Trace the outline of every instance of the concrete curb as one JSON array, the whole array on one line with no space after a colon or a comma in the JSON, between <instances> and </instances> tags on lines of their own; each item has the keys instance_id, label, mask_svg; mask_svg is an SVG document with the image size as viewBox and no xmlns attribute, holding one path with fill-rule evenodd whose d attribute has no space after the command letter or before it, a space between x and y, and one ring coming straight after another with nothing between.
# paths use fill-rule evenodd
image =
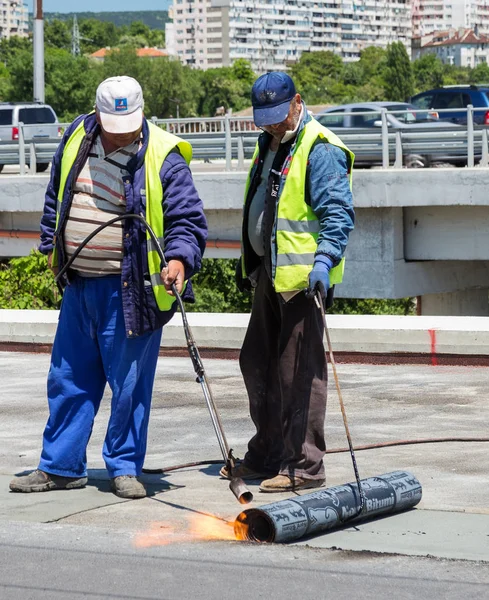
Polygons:
<instances>
[{"instance_id":1,"label":"concrete curb","mask_svg":"<svg viewBox=\"0 0 489 600\"><path fill-rule=\"evenodd\" d=\"M431 356L455 355L489 357L489 317L393 316L351 315L329 315L328 324L335 351L342 353L383 354L413 354ZM53 343L59 311L0 310L0 345L17 344L49 345ZM237 350L241 347L249 319L249 314L189 313L188 319L198 347L227 350ZM185 348L186 344L180 317L176 315L164 329L162 348Z\"/></svg>"}]
</instances>

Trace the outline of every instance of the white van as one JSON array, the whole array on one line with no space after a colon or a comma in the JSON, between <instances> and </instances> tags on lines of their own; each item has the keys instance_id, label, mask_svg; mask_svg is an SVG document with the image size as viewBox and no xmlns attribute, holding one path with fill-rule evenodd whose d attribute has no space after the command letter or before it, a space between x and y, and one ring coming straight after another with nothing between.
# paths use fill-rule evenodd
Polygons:
<instances>
[{"instance_id":1,"label":"white van","mask_svg":"<svg viewBox=\"0 0 489 600\"><path fill-rule=\"evenodd\" d=\"M42 139L54 139L59 138L61 134L56 114L52 107L45 104L34 102L5 102L0 104L0 142L7 141L14 141L19 139L19 123L24 123L23 132L26 143ZM15 164L15 159L10 155L3 156L0 151L0 173L3 168L4 164ZM36 163L37 171L41 172L46 170L49 165L45 157Z\"/></svg>"}]
</instances>

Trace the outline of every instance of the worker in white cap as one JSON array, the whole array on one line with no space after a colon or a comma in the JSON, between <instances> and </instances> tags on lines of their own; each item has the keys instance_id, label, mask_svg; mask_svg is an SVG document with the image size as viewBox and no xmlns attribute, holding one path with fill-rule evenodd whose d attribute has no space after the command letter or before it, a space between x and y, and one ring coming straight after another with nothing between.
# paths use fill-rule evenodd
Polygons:
<instances>
[{"instance_id":1,"label":"worker in white cap","mask_svg":"<svg viewBox=\"0 0 489 600\"><path fill-rule=\"evenodd\" d=\"M162 270L159 258L141 222L130 218L116 222L105 228L83 247L59 282L64 292L48 378L49 417L44 433L39 469L10 483L13 492L34 492L85 487L87 483L87 446L107 383L112 391L111 412L103 449L103 456L114 494L124 498L146 497L145 487L139 479L145 456L151 397L163 326L175 313L175 298L171 290L173 284L185 300L194 300L189 278L200 269L207 233L202 203L195 188L188 165L192 155L191 145L145 120L142 87L132 77L113 77L101 83L97 90L95 112L78 117L68 128L54 158L42 216L40 251L48 256L48 263L56 274L66 265L77 249L96 228L119 215L144 215L162 244L169 268Z\"/></svg>"}]
</instances>

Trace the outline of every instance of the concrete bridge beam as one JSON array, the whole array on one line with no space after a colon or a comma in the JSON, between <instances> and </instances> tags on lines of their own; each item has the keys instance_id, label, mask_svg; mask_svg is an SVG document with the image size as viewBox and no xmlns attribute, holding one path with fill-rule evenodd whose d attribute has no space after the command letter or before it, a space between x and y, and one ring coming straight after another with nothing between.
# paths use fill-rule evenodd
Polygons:
<instances>
[{"instance_id":1,"label":"concrete bridge beam","mask_svg":"<svg viewBox=\"0 0 489 600\"><path fill-rule=\"evenodd\" d=\"M469 315L488 314L482 290L487 289L489 280L489 198L486 191L489 187L489 169L476 168L472 169L393 169L356 171L354 179L354 197L356 213L356 227L347 250L347 266L344 283L335 290L338 297L359 298L400 298L408 296L423 296L421 312ZM39 225L47 180L47 176L1 176L0 181L0 257L26 255L38 242ZM205 257L213 258L238 257L243 199L246 173L242 172L194 173L196 185L203 200L209 225L209 242Z\"/></svg>"},{"instance_id":2,"label":"concrete bridge beam","mask_svg":"<svg viewBox=\"0 0 489 600\"><path fill-rule=\"evenodd\" d=\"M489 288L483 288L481 289L473 289L456 292L439 294L426 294L421 297L418 309L420 314L426 316L438 315L441 316L489 316Z\"/></svg>"}]
</instances>

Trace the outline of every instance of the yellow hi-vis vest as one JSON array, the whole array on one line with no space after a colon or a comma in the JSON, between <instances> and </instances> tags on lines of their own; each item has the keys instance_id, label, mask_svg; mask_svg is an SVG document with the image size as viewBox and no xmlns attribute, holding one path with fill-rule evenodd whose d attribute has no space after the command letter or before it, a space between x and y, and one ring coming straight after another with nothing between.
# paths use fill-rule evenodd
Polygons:
<instances>
[{"instance_id":1,"label":"yellow hi-vis vest","mask_svg":"<svg viewBox=\"0 0 489 600\"><path fill-rule=\"evenodd\" d=\"M327 142L344 150L349 157L349 173L350 189L352 184L352 171L354 155L335 134L312 118L304 127L299 136L291 157L286 162L281 175L285 180L278 202L275 219L276 241L275 267L272 274L275 292L286 292L305 289L309 284L309 275L313 267L319 231L319 222L311 207L305 202L306 179L308 159L311 150L318 138L322 138ZM330 271L330 285L341 283L343 278L345 258ZM251 174L255 161L259 154L259 147L257 143L245 191L245 203L251 181ZM250 275L245 272L244 250L242 256L242 268L244 276Z\"/></svg>"},{"instance_id":2,"label":"yellow hi-vis vest","mask_svg":"<svg viewBox=\"0 0 489 600\"><path fill-rule=\"evenodd\" d=\"M164 161L170 152L177 146L188 165L192 157L192 148L190 144L174 135L164 131L148 121L149 131L149 139L144 161L145 171L146 213L145 217L163 248L164 246L163 197L163 190L160 175L160 171ZM66 184L86 134L83 120L67 141L62 156L57 208L56 225L57 231ZM168 294L161 279L161 261L153 242L147 232L147 256L152 285L157 304L160 310L165 311L170 309L176 299ZM53 265L57 265L54 248L53 253Z\"/></svg>"}]
</instances>

